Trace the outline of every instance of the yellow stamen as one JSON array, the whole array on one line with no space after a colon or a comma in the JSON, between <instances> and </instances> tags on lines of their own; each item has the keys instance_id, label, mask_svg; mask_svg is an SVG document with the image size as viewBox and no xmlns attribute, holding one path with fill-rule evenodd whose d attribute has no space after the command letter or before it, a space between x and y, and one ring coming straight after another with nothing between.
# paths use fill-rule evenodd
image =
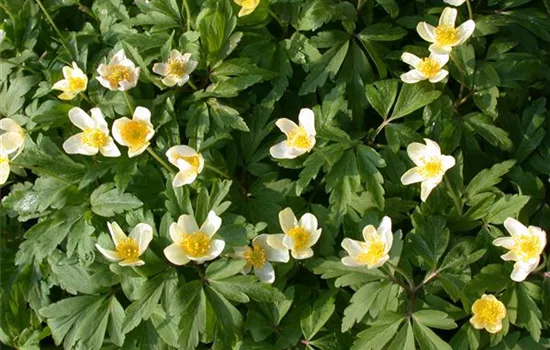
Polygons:
<instances>
[{"instance_id":1,"label":"yellow stamen","mask_svg":"<svg viewBox=\"0 0 550 350\"><path fill-rule=\"evenodd\" d=\"M375 264L379 262L381 258L385 255L385 245L382 241L378 240L374 240L366 243L367 246L366 252L359 254L356 259L360 263L365 264L370 266Z\"/></svg>"},{"instance_id":2,"label":"yellow stamen","mask_svg":"<svg viewBox=\"0 0 550 350\"><path fill-rule=\"evenodd\" d=\"M303 127L299 126L293 130L288 134L286 143L290 147L305 149L309 149L312 145L309 137L307 133Z\"/></svg>"},{"instance_id":3,"label":"yellow stamen","mask_svg":"<svg viewBox=\"0 0 550 350\"><path fill-rule=\"evenodd\" d=\"M299 251L309 247L310 238L310 234L307 230L302 227L298 226L296 226L288 231L286 234L294 239L294 250Z\"/></svg>"},{"instance_id":4,"label":"yellow stamen","mask_svg":"<svg viewBox=\"0 0 550 350\"><path fill-rule=\"evenodd\" d=\"M436 27L435 31L436 35L436 43L437 43L443 46L447 46L456 44L458 41L458 32L456 28L443 25L439 25L441 26Z\"/></svg>"},{"instance_id":5,"label":"yellow stamen","mask_svg":"<svg viewBox=\"0 0 550 350\"><path fill-rule=\"evenodd\" d=\"M147 142L146 139L149 129L147 125L144 121L136 120L131 120L124 123L120 129L120 133L123 140L127 143L130 148L139 148L143 146Z\"/></svg>"},{"instance_id":6,"label":"yellow stamen","mask_svg":"<svg viewBox=\"0 0 550 350\"><path fill-rule=\"evenodd\" d=\"M83 144L96 148L101 148L106 144L108 140L108 136L99 129L97 128L85 128L81 139Z\"/></svg>"},{"instance_id":7,"label":"yellow stamen","mask_svg":"<svg viewBox=\"0 0 550 350\"><path fill-rule=\"evenodd\" d=\"M131 79L132 73L131 69L122 65L118 65L107 65L107 71L104 77L108 80L112 87L117 87L121 81L130 81Z\"/></svg>"},{"instance_id":8,"label":"yellow stamen","mask_svg":"<svg viewBox=\"0 0 550 350\"><path fill-rule=\"evenodd\" d=\"M472 310L475 316L479 321L481 323L486 326L493 326L501 322L501 320L505 317L506 313L506 309L503 303L496 299L484 299L482 298L475 301L473 305Z\"/></svg>"},{"instance_id":9,"label":"yellow stamen","mask_svg":"<svg viewBox=\"0 0 550 350\"><path fill-rule=\"evenodd\" d=\"M425 163L422 169L423 174L428 178L432 178L437 176L441 173L442 169L442 165L440 161L439 160L436 160Z\"/></svg>"},{"instance_id":10,"label":"yellow stamen","mask_svg":"<svg viewBox=\"0 0 550 350\"><path fill-rule=\"evenodd\" d=\"M266 252L263 247L258 244L254 244L252 248L247 248L244 254L244 259L251 265L255 268L262 268L267 260L267 256Z\"/></svg>"},{"instance_id":11,"label":"yellow stamen","mask_svg":"<svg viewBox=\"0 0 550 350\"><path fill-rule=\"evenodd\" d=\"M183 240L181 245L187 255L193 257L198 258L202 257L206 255L210 249L210 237L206 234L200 231L198 231L192 234L187 234L183 236Z\"/></svg>"},{"instance_id":12,"label":"yellow stamen","mask_svg":"<svg viewBox=\"0 0 550 350\"><path fill-rule=\"evenodd\" d=\"M68 79L68 89L70 92L77 93L86 89L86 82L83 78L79 77L72 77Z\"/></svg>"},{"instance_id":13,"label":"yellow stamen","mask_svg":"<svg viewBox=\"0 0 550 350\"><path fill-rule=\"evenodd\" d=\"M177 77L181 77L186 74L186 63L183 61L179 59L172 59L172 58L167 61L167 75L173 75Z\"/></svg>"},{"instance_id":14,"label":"yellow stamen","mask_svg":"<svg viewBox=\"0 0 550 350\"><path fill-rule=\"evenodd\" d=\"M511 250L520 260L527 260L532 259L538 257L541 253L540 245L541 246L539 237L532 235L527 236L523 235L515 238L515 243Z\"/></svg>"},{"instance_id":15,"label":"yellow stamen","mask_svg":"<svg viewBox=\"0 0 550 350\"><path fill-rule=\"evenodd\" d=\"M118 256L127 262L136 262L139 258L139 247L135 238L126 238L118 242L116 248L116 252Z\"/></svg>"},{"instance_id":16,"label":"yellow stamen","mask_svg":"<svg viewBox=\"0 0 550 350\"><path fill-rule=\"evenodd\" d=\"M440 72L441 68L440 64L434 59L430 57L426 57L418 64L417 69L425 76L429 78L431 78L435 76Z\"/></svg>"}]
</instances>

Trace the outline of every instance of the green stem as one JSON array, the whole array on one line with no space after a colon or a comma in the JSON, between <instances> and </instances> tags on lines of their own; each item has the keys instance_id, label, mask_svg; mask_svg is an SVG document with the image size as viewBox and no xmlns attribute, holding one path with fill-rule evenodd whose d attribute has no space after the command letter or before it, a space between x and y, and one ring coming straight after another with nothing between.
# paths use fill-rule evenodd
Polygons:
<instances>
[{"instance_id":1,"label":"green stem","mask_svg":"<svg viewBox=\"0 0 550 350\"><path fill-rule=\"evenodd\" d=\"M402 275L404 277L408 284L410 289L412 290L414 289L414 285L405 272L400 268L387 261L386 264Z\"/></svg>"},{"instance_id":2,"label":"green stem","mask_svg":"<svg viewBox=\"0 0 550 350\"><path fill-rule=\"evenodd\" d=\"M225 172L213 166L206 163L205 162L205 167L213 171L226 178L227 179L231 179L231 177Z\"/></svg>"},{"instance_id":3,"label":"green stem","mask_svg":"<svg viewBox=\"0 0 550 350\"><path fill-rule=\"evenodd\" d=\"M24 70L26 70L36 75L41 75L42 73L38 71L26 66L21 63L16 63L9 59L2 59L2 61L16 66Z\"/></svg>"},{"instance_id":4,"label":"green stem","mask_svg":"<svg viewBox=\"0 0 550 350\"><path fill-rule=\"evenodd\" d=\"M131 101L128 93L126 89L125 91L123 91L130 113L133 114L134 110L134 109L133 105Z\"/></svg>"},{"instance_id":5,"label":"green stem","mask_svg":"<svg viewBox=\"0 0 550 350\"><path fill-rule=\"evenodd\" d=\"M135 272L142 277L148 279L148 276L146 275L137 268L138 267L132 266L132 268L134 271Z\"/></svg>"},{"instance_id":6,"label":"green stem","mask_svg":"<svg viewBox=\"0 0 550 350\"><path fill-rule=\"evenodd\" d=\"M81 91L80 96L92 106L94 105L91 99L83 92L82 93Z\"/></svg>"},{"instance_id":7,"label":"green stem","mask_svg":"<svg viewBox=\"0 0 550 350\"><path fill-rule=\"evenodd\" d=\"M166 162L155 152L153 150L151 147L148 147L147 150L152 157L157 161L165 168L167 169L169 173L174 174L178 173Z\"/></svg>"},{"instance_id":8,"label":"green stem","mask_svg":"<svg viewBox=\"0 0 550 350\"><path fill-rule=\"evenodd\" d=\"M191 86L194 90L198 90L197 86L193 83L191 79L189 79L188 82L189 86Z\"/></svg>"},{"instance_id":9,"label":"green stem","mask_svg":"<svg viewBox=\"0 0 550 350\"><path fill-rule=\"evenodd\" d=\"M471 0L466 0L467 10L468 8L469 19L472 20L473 20L473 14L472 7L470 1Z\"/></svg>"},{"instance_id":10,"label":"green stem","mask_svg":"<svg viewBox=\"0 0 550 350\"><path fill-rule=\"evenodd\" d=\"M191 31L191 14L190 9L188 4L188 0L183 0L182 5L184 7L186 15L186 23L187 31ZM183 8L182 11L183 13Z\"/></svg>"},{"instance_id":11,"label":"green stem","mask_svg":"<svg viewBox=\"0 0 550 350\"><path fill-rule=\"evenodd\" d=\"M270 9L268 9L268 10L270 14L273 18L274 19L276 20L281 27L281 28L285 28L285 26L283 24L282 20Z\"/></svg>"},{"instance_id":12,"label":"green stem","mask_svg":"<svg viewBox=\"0 0 550 350\"><path fill-rule=\"evenodd\" d=\"M67 42L66 42L64 37L59 29L56 25L51 17L43 5L41 1L42 0L36 0L37 3L46 17L50 24L56 32L63 46L67 51L72 58L74 59L72 52L69 48Z\"/></svg>"},{"instance_id":13,"label":"green stem","mask_svg":"<svg viewBox=\"0 0 550 350\"><path fill-rule=\"evenodd\" d=\"M374 134L371 139L371 141L375 142L374 141L379 134L391 121L390 119L386 119L388 120L384 120L384 121L376 130Z\"/></svg>"}]
</instances>

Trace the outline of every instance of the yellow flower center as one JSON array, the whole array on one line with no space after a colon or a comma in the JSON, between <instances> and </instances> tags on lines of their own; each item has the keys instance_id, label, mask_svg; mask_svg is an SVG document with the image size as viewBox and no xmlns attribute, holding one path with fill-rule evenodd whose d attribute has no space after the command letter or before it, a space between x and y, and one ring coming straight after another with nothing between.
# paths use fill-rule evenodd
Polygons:
<instances>
[{"instance_id":1,"label":"yellow flower center","mask_svg":"<svg viewBox=\"0 0 550 350\"><path fill-rule=\"evenodd\" d=\"M196 258L205 256L208 252L211 246L210 241L210 237L206 234L200 231L198 231L192 234L188 234L184 235L181 245L183 249L187 255Z\"/></svg>"},{"instance_id":2,"label":"yellow flower center","mask_svg":"<svg viewBox=\"0 0 550 350\"><path fill-rule=\"evenodd\" d=\"M382 241L378 240L374 240L367 243L368 245L366 252L359 254L356 259L360 263L365 264L370 266L376 264L385 254L385 245Z\"/></svg>"},{"instance_id":3,"label":"yellow flower center","mask_svg":"<svg viewBox=\"0 0 550 350\"><path fill-rule=\"evenodd\" d=\"M176 59L169 59L167 62L167 75L173 75L179 77L181 77L186 74L186 64L182 60Z\"/></svg>"},{"instance_id":4,"label":"yellow flower center","mask_svg":"<svg viewBox=\"0 0 550 350\"><path fill-rule=\"evenodd\" d=\"M121 136L124 141L128 144L130 148L138 148L142 146L146 141L147 134L149 133L149 129L146 123L142 121L138 120L130 120L123 124L120 131Z\"/></svg>"},{"instance_id":5,"label":"yellow flower center","mask_svg":"<svg viewBox=\"0 0 550 350\"><path fill-rule=\"evenodd\" d=\"M307 149L311 148L312 144L309 137L307 133L303 127L299 126L289 133L288 137L286 142L289 147L301 148L302 149Z\"/></svg>"},{"instance_id":6,"label":"yellow flower center","mask_svg":"<svg viewBox=\"0 0 550 350\"><path fill-rule=\"evenodd\" d=\"M310 234L307 230L302 227L298 226L297 226L287 231L287 235L293 238L294 242L294 250L299 251L308 248L310 240Z\"/></svg>"},{"instance_id":7,"label":"yellow flower center","mask_svg":"<svg viewBox=\"0 0 550 350\"><path fill-rule=\"evenodd\" d=\"M442 166L440 161L436 160L435 161L431 161L424 164L422 171L425 176L429 178L435 177L439 175L440 174L442 170Z\"/></svg>"},{"instance_id":8,"label":"yellow flower center","mask_svg":"<svg viewBox=\"0 0 550 350\"><path fill-rule=\"evenodd\" d=\"M9 161L10 160L6 157L0 156L0 165L4 163L8 163Z\"/></svg>"},{"instance_id":9,"label":"yellow flower center","mask_svg":"<svg viewBox=\"0 0 550 350\"><path fill-rule=\"evenodd\" d=\"M443 25L439 25L441 26L436 27L436 42L441 45L445 46L454 45L458 40L458 32L456 28Z\"/></svg>"},{"instance_id":10,"label":"yellow flower center","mask_svg":"<svg viewBox=\"0 0 550 350\"><path fill-rule=\"evenodd\" d=\"M540 239L532 234L528 236L521 236L515 239L515 243L511 251L522 260L527 260L535 258L541 253L540 244Z\"/></svg>"},{"instance_id":11,"label":"yellow flower center","mask_svg":"<svg viewBox=\"0 0 550 350\"><path fill-rule=\"evenodd\" d=\"M121 65L110 65L107 67L107 71L104 77L108 80L110 84L114 87L118 86L119 82L126 80L127 81L131 80L132 73L131 69L125 66Z\"/></svg>"},{"instance_id":12,"label":"yellow flower center","mask_svg":"<svg viewBox=\"0 0 550 350\"><path fill-rule=\"evenodd\" d=\"M258 6L259 2L259 0L243 0L242 3L242 7L247 8L256 8Z\"/></svg>"},{"instance_id":13,"label":"yellow flower center","mask_svg":"<svg viewBox=\"0 0 550 350\"><path fill-rule=\"evenodd\" d=\"M441 68L440 64L434 59L430 57L426 57L419 63L417 69L425 76L429 78L431 78L438 74L440 72Z\"/></svg>"},{"instance_id":14,"label":"yellow flower center","mask_svg":"<svg viewBox=\"0 0 550 350\"><path fill-rule=\"evenodd\" d=\"M78 92L82 91L86 89L86 82L83 78L79 77L72 77L68 79L68 90L72 92Z\"/></svg>"},{"instance_id":15,"label":"yellow flower center","mask_svg":"<svg viewBox=\"0 0 550 350\"><path fill-rule=\"evenodd\" d=\"M267 259L267 256L265 251L263 247L258 244L254 244L252 248L248 248L244 254L244 259L251 265L255 268L259 268L263 267Z\"/></svg>"},{"instance_id":16,"label":"yellow flower center","mask_svg":"<svg viewBox=\"0 0 550 350\"><path fill-rule=\"evenodd\" d=\"M179 156L176 158L182 159L188 163L197 170L199 170L198 169L200 165L200 159L199 155L194 155L196 156Z\"/></svg>"},{"instance_id":17,"label":"yellow flower center","mask_svg":"<svg viewBox=\"0 0 550 350\"><path fill-rule=\"evenodd\" d=\"M498 300L484 299L479 299L474 302L473 309L474 314L479 320L482 324L491 326L497 324L505 317L506 313L506 309L502 303Z\"/></svg>"},{"instance_id":18,"label":"yellow flower center","mask_svg":"<svg viewBox=\"0 0 550 350\"><path fill-rule=\"evenodd\" d=\"M125 238L118 243L116 247L116 252L118 256L127 262L133 262L138 260L139 256L139 247L135 238Z\"/></svg>"},{"instance_id":19,"label":"yellow flower center","mask_svg":"<svg viewBox=\"0 0 550 350\"><path fill-rule=\"evenodd\" d=\"M82 143L88 146L96 148L101 148L106 144L108 140L108 136L99 129L97 128L85 128L83 132L82 139Z\"/></svg>"}]
</instances>

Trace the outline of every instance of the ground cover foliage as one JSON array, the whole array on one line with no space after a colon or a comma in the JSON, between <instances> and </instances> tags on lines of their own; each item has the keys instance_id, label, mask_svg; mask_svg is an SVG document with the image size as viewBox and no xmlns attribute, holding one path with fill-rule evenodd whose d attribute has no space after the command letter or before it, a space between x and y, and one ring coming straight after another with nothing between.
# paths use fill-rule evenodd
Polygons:
<instances>
[{"instance_id":1,"label":"ground cover foliage","mask_svg":"<svg viewBox=\"0 0 550 350\"><path fill-rule=\"evenodd\" d=\"M1 136L0 170L6 176L1 190L0 221L1 236L0 342L18 349L321 349L542 349L550 347L550 263L543 242L550 227L549 185L550 141L547 98L550 94L550 0L347 0L203 0L0 0L0 94ZM403 51L422 58L442 49L416 30L421 21L437 27L441 13L457 10L456 25L475 22L475 32L447 52L448 63L425 68ZM127 65L114 71L112 57ZM430 146L434 161L422 158ZM132 116L141 128L130 129Z\"/></svg>"}]
</instances>

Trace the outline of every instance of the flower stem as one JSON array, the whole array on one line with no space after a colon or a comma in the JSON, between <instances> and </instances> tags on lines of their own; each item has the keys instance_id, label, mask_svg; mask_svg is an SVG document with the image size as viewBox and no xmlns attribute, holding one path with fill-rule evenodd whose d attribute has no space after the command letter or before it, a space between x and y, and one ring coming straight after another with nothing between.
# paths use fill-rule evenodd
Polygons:
<instances>
[{"instance_id":1,"label":"flower stem","mask_svg":"<svg viewBox=\"0 0 550 350\"><path fill-rule=\"evenodd\" d=\"M148 153L166 169L172 174L176 174L177 172L167 163L150 147L147 148Z\"/></svg>"},{"instance_id":2,"label":"flower stem","mask_svg":"<svg viewBox=\"0 0 550 350\"><path fill-rule=\"evenodd\" d=\"M188 82L189 86L191 86L194 90L198 90L197 86L193 83L191 79L189 79Z\"/></svg>"},{"instance_id":3,"label":"flower stem","mask_svg":"<svg viewBox=\"0 0 550 350\"><path fill-rule=\"evenodd\" d=\"M285 28L285 26L283 24L282 20L278 17L276 13L275 13L270 9L268 9L269 13L272 17L272 18L276 20L281 27L281 28Z\"/></svg>"},{"instance_id":4,"label":"flower stem","mask_svg":"<svg viewBox=\"0 0 550 350\"><path fill-rule=\"evenodd\" d=\"M469 19L472 20L473 20L473 14L472 7L470 1L471 0L466 0L467 10L468 8Z\"/></svg>"},{"instance_id":5,"label":"flower stem","mask_svg":"<svg viewBox=\"0 0 550 350\"><path fill-rule=\"evenodd\" d=\"M191 31L191 16L190 9L188 4L188 0L183 0L182 5L182 7L184 7L186 15L186 23L187 31ZM183 13L183 8L182 11Z\"/></svg>"},{"instance_id":6,"label":"flower stem","mask_svg":"<svg viewBox=\"0 0 550 350\"><path fill-rule=\"evenodd\" d=\"M125 91L123 91L128 107L131 114L133 114L134 110L134 109L133 105L131 101L128 93L126 89Z\"/></svg>"},{"instance_id":7,"label":"flower stem","mask_svg":"<svg viewBox=\"0 0 550 350\"><path fill-rule=\"evenodd\" d=\"M213 166L206 163L205 162L205 167L213 171L226 178L227 179L231 179L231 177L225 172Z\"/></svg>"},{"instance_id":8,"label":"flower stem","mask_svg":"<svg viewBox=\"0 0 550 350\"><path fill-rule=\"evenodd\" d=\"M386 264L402 275L406 281L409 286L409 287L412 291L414 288L414 286L412 282L408 277L406 273L400 268L387 261Z\"/></svg>"},{"instance_id":9,"label":"flower stem","mask_svg":"<svg viewBox=\"0 0 550 350\"><path fill-rule=\"evenodd\" d=\"M59 29L56 25L51 17L43 5L41 1L42 0L36 0L37 3L47 19L50 24L56 32L61 42L62 46L66 49L70 56L74 59L73 53L72 52L69 48L67 42L66 42L64 37Z\"/></svg>"},{"instance_id":10,"label":"flower stem","mask_svg":"<svg viewBox=\"0 0 550 350\"><path fill-rule=\"evenodd\" d=\"M385 127L389 124L391 120L389 119L385 120L384 120L381 124L375 131L374 135L371 137L371 141L375 142L374 141L376 138Z\"/></svg>"},{"instance_id":11,"label":"flower stem","mask_svg":"<svg viewBox=\"0 0 550 350\"><path fill-rule=\"evenodd\" d=\"M91 99L83 92L82 93L81 91L80 96L92 106L93 106L93 103Z\"/></svg>"}]
</instances>

